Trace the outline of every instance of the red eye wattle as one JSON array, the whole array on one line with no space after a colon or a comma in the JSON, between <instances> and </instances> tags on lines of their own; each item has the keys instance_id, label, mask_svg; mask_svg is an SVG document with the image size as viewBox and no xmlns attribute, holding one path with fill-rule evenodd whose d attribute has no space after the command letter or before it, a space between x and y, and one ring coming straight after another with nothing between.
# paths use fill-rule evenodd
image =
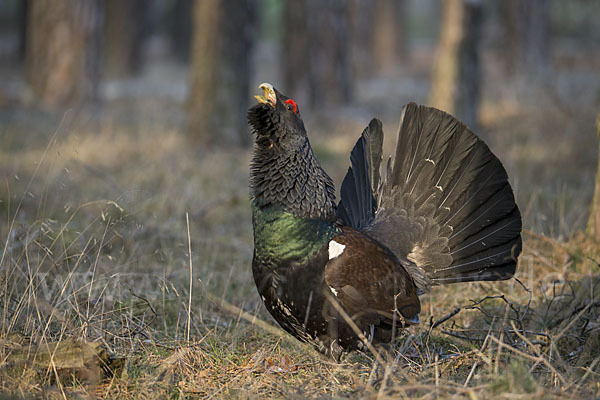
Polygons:
<instances>
[{"instance_id":1,"label":"red eye wattle","mask_svg":"<svg viewBox=\"0 0 600 400\"><path fill-rule=\"evenodd\" d=\"M297 105L295 101L291 99L289 99L284 102L292 107L295 114L297 113ZM291 110L292 109L288 107L288 109L289 109Z\"/></svg>"}]
</instances>

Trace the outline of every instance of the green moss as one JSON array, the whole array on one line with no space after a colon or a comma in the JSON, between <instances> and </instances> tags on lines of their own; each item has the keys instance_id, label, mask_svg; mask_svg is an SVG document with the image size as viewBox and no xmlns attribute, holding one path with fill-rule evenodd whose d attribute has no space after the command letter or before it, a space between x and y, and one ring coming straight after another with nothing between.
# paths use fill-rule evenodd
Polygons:
<instances>
[{"instance_id":1,"label":"green moss","mask_svg":"<svg viewBox=\"0 0 600 400\"><path fill-rule=\"evenodd\" d=\"M497 377L497 379L491 384L490 389L494 394L507 393L534 393L538 387L535 379L530 372L527 364L521 361L512 360L509 365L506 372Z\"/></svg>"}]
</instances>

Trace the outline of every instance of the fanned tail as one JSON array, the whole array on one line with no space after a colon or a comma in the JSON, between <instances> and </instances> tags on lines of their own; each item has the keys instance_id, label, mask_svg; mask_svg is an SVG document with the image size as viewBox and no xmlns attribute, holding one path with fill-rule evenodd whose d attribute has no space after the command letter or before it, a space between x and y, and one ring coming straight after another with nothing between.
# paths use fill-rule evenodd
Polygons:
<instances>
[{"instance_id":1,"label":"fanned tail","mask_svg":"<svg viewBox=\"0 0 600 400\"><path fill-rule=\"evenodd\" d=\"M379 164L359 158L382 153L372 150L364 151L364 133L352 152L352 165L342 186L340 208L351 211L353 218L341 219L355 228L360 228L392 250L405 265L418 287L426 291L430 285L458 282L508 279L514 275L521 248L521 217L504 167L483 141L452 116L439 110L411 103L404 109L393 163L388 161L386 178L379 186L371 184L379 178ZM367 187L372 200L377 200L376 210L368 220L364 209Z\"/></svg>"}]
</instances>

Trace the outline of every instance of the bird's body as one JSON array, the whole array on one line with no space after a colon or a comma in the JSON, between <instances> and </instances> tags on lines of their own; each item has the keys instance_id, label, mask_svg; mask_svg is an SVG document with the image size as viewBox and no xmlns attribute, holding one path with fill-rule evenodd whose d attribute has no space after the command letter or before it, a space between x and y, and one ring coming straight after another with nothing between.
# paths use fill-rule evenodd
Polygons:
<instances>
[{"instance_id":1,"label":"bird's body","mask_svg":"<svg viewBox=\"0 0 600 400\"><path fill-rule=\"evenodd\" d=\"M352 165L341 187L341 202L336 204L334 186L313 153L295 102L276 91L271 85L262 84L265 95L257 97L260 103L249 111L248 118L257 136L251 170L251 189L254 235L253 275L260 295L268 311L283 328L300 340L311 343L320 351L337 359L344 350L361 349L368 343L388 343L403 327L417 322L420 309L418 294L436 284L465 281L507 279L514 273L521 246L521 219L503 167L484 144L462 124L441 111L412 104L405 109L394 162L388 163L386 177L382 181L379 170L383 134L380 121L373 120L360 138L351 154Z\"/></svg>"},{"instance_id":2,"label":"bird's body","mask_svg":"<svg viewBox=\"0 0 600 400\"><path fill-rule=\"evenodd\" d=\"M337 357L343 349L363 348L364 344L355 329L360 326L366 329L361 332L365 338L379 342L391 339L394 320L392 310L397 308L405 319L414 320L421 309L415 286L410 276L391 252L368 236L350 227L339 226L334 223L312 219L301 219L276 207L261 210L253 207L253 223L255 227L255 249L253 263L253 273L260 296L268 310L284 329L299 339L313 344L322 352ZM349 299L347 316L355 316L356 327L349 326L345 319L328 301L333 298ZM359 303L352 306L352 297L363 297L353 292L365 293L365 305ZM378 314L376 310L387 311L387 319ZM396 319L397 327L402 326L401 321ZM379 275L373 280L373 274Z\"/></svg>"}]
</instances>

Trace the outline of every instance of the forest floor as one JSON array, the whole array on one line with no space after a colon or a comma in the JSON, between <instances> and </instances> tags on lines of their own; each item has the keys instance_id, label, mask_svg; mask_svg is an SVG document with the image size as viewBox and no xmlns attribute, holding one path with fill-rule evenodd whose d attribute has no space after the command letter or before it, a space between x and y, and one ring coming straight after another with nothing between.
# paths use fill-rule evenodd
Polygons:
<instances>
[{"instance_id":1,"label":"forest floor","mask_svg":"<svg viewBox=\"0 0 600 400\"><path fill-rule=\"evenodd\" d=\"M17 395L27 398L216 398L395 397L428 398L598 398L600 391L600 248L582 233L592 195L596 161L595 121L600 83L570 72L568 76L558 75L551 91L522 93L510 97L495 87L483 98L479 132L508 169L524 219L524 248L515 280L496 283L475 283L437 287L422 298L421 324L405 331L389 354L350 353L339 364L326 360L279 329L260 303L251 275L252 237L247 187L250 149L199 149L181 132L181 102L149 97L141 101L114 100L99 109L71 111L57 115L15 105L1 108L0 185L0 388L7 398ZM411 99L394 97L390 92L425 93L427 88L412 91L377 80L360 84L361 100L349 107L313 114L302 112L318 158L337 183L341 181L352 144L373 115L382 118L387 135L386 148L393 146L401 104Z\"/></svg>"}]
</instances>

